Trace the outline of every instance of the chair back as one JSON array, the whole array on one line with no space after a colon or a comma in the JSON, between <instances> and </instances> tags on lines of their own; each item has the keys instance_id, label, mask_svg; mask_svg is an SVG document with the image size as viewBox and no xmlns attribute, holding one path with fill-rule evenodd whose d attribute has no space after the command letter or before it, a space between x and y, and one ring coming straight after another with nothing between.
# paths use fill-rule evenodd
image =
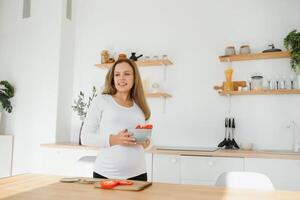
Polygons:
<instances>
[{"instance_id":1,"label":"chair back","mask_svg":"<svg viewBox=\"0 0 300 200\"><path fill-rule=\"evenodd\" d=\"M241 171L241 172L236 171L234 172L225 172L220 175L217 180L215 185L230 188L250 189L267 190L274 190L274 187L270 179L265 175L260 173L252 172L245 172Z\"/></svg>"}]
</instances>

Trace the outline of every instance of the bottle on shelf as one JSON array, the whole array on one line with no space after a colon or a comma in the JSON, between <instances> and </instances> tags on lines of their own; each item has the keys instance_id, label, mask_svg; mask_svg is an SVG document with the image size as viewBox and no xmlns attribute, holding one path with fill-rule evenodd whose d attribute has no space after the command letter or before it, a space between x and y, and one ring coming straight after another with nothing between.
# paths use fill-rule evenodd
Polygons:
<instances>
[{"instance_id":1,"label":"bottle on shelf","mask_svg":"<svg viewBox=\"0 0 300 200\"><path fill-rule=\"evenodd\" d=\"M224 91L232 91L233 89L233 82L232 80L233 70L231 66L230 67L229 65L225 71L225 75L226 81L224 83Z\"/></svg>"}]
</instances>

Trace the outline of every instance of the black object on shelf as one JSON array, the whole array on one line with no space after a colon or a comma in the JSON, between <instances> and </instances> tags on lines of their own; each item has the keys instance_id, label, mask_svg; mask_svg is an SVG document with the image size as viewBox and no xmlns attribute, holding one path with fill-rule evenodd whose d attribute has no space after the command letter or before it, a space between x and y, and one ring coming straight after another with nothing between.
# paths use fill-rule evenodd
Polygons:
<instances>
[{"instance_id":1,"label":"black object on shelf","mask_svg":"<svg viewBox=\"0 0 300 200\"><path fill-rule=\"evenodd\" d=\"M227 136L228 122L228 118L225 118L225 136L224 140L219 143L218 146L218 147L222 147L227 146L227 142L228 144L227 140Z\"/></svg>"},{"instance_id":2,"label":"black object on shelf","mask_svg":"<svg viewBox=\"0 0 300 200\"><path fill-rule=\"evenodd\" d=\"M239 149L239 147L235 140L234 129L235 131L235 121L233 117L232 122L232 139L233 147L237 149Z\"/></svg>"},{"instance_id":3,"label":"black object on shelf","mask_svg":"<svg viewBox=\"0 0 300 200\"><path fill-rule=\"evenodd\" d=\"M136 61L141 57L144 55L142 54L138 56L136 56L136 52L132 52L130 58L128 58L133 60Z\"/></svg>"},{"instance_id":4,"label":"black object on shelf","mask_svg":"<svg viewBox=\"0 0 300 200\"><path fill-rule=\"evenodd\" d=\"M275 48L274 44L269 44L271 45L267 45L272 48L262 51L263 53L274 52L279 52L283 50Z\"/></svg>"},{"instance_id":5,"label":"black object on shelf","mask_svg":"<svg viewBox=\"0 0 300 200\"><path fill-rule=\"evenodd\" d=\"M234 136L235 124L235 120L234 118L230 118L226 117L225 120L225 138L218 144L218 148L219 147L227 149L239 149L239 147L235 140Z\"/></svg>"}]
</instances>

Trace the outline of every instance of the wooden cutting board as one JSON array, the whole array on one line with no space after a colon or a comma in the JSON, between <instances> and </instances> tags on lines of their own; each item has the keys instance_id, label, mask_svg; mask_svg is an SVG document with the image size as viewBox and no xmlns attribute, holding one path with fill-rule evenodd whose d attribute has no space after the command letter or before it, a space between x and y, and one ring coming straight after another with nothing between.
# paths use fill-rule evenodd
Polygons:
<instances>
[{"instance_id":1,"label":"wooden cutting board","mask_svg":"<svg viewBox=\"0 0 300 200\"><path fill-rule=\"evenodd\" d=\"M151 184L152 186L152 182L139 181L135 181L129 180L133 182L133 185L119 185L111 189L114 190L120 190L135 191L139 191L145 189L145 188L150 186ZM100 183L99 181L94 183L96 188L101 188ZM103 179L103 180L107 180L107 179ZM109 179L109 180L113 180L111 179Z\"/></svg>"}]
</instances>

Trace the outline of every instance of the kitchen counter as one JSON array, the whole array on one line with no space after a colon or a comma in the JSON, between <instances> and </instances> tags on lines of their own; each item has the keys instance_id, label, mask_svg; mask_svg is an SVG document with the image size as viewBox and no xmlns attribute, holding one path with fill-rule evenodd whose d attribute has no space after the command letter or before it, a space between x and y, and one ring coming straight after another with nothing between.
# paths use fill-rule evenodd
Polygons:
<instances>
[{"instance_id":1,"label":"kitchen counter","mask_svg":"<svg viewBox=\"0 0 300 200\"><path fill-rule=\"evenodd\" d=\"M4 198L8 200L36 200L51 200L69 199L76 200L88 199L132 200L138 200L143 199L152 200L180 200L184 199L195 200L203 199L208 200L254 200L300 200L300 192L280 191L264 191L229 189L219 187L195 185L163 184L165 183L154 183L149 187L141 191L127 191L95 189L93 185L88 184L68 183L60 183L59 180L61 177L52 175L30 174L24 174L0 179L0 199Z\"/></svg>"},{"instance_id":2,"label":"kitchen counter","mask_svg":"<svg viewBox=\"0 0 300 200\"><path fill-rule=\"evenodd\" d=\"M156 146L151 149L152 154L170 154L177 155L198 156L202 156L223 157L231 157L252 158L264 158L283 159L287 159L300 160L300 153L296 152L289 151L271 150L231 150L221 149L214 151L200 151L194 150L196 151L186 150L165 150L160 148L166 148L164 147L156 147Z\"/></svg>"},{"instance_id":3,"label":"kitchen counter","mask_svg":"<svg viewBox=\"0 0 300 200\"><path fill-rule=\"evenodd\" d=\"M155 146L151 148L146 150L147 153L160 154L186 155L189 156L203 156L226 157L230 157L253 158L264 158L283 159L287 159L300 160L300 153L289 151L281 150L283 151L277 150L229 150L221 149L216 151L212 151L182 150L161 150L158 148L164 148ZM72 143L51 143L49 144L41 144L41 147L51 148L70 149L94 150L100 150L100 148L98 147L84 146L79 146L78 144Z\"/></svg>"}]
</instances>

